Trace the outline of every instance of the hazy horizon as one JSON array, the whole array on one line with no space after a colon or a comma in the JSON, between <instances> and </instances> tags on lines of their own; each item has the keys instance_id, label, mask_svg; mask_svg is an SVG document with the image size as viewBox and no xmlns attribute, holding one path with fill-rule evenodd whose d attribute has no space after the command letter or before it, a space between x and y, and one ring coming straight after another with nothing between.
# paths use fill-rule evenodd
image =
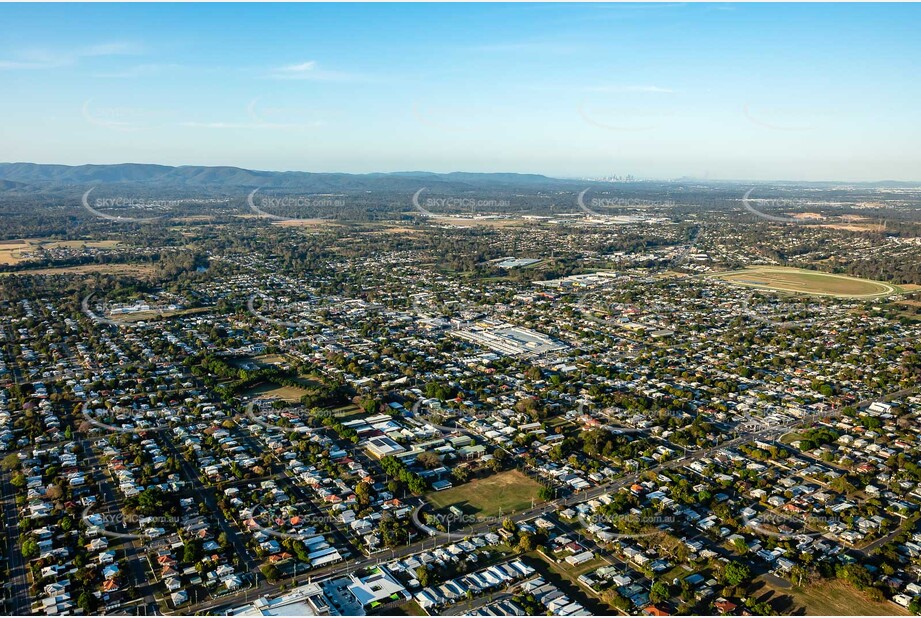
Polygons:
<instances>
[{"instance_id":1,"label":"hazy horizon","mask_svg":"<svg viewBox=\"0 0 921 618\"><path fill-rule=\"evenodd\" d=\"M96 166L140 165L180 167L233 168L256 172L366 175L381 174L389 175L408 174L450 174L454 173L473 174L508 174L537 175L560 180L602 180L608 178L604 175L586 176L544 174L539 172L498 170L452 169L441 171L418 169L373 170L366 172L355 172L339 170L283 169L254 168L231 164L223 165L193 164L170 164L155 162L128 161L95 163L65 163L26 161L0 161L0 165L58 165L68 167ZM867 184L892 182L921 184L921 180L911 178L905 179L884 178L863 180L857 180L842 178L824 178L809 180L803 180L783 178L732 178L702 177L690 175L669 177L639 176L633 174L635 182L671 182L685 180L712 182L743 183L749 182L760 183L794 183L798 182L809 183L844 183Z\"/></svg>"}]
</instances>

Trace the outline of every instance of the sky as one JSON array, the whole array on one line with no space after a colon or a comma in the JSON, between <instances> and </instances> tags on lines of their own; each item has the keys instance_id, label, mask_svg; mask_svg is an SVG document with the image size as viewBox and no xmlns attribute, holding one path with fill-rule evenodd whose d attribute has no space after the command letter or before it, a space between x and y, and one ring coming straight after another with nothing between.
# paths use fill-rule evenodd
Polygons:
<instances>
[{"instance_id":1,"label":"sky","mask_svg":"<svg viewBox=\"0 0 921 618\"><path fill-rule=\"evenodd\" d=\"M0 161L71 164L136 162L175 165L229 165L254 169L360 173L416 170L537 173L561 177L595 178L615 175L662 179L685 177L750 180L921 180L921 4L659 4L202 4L0 4Z\"/></svg>"}]
</instances>

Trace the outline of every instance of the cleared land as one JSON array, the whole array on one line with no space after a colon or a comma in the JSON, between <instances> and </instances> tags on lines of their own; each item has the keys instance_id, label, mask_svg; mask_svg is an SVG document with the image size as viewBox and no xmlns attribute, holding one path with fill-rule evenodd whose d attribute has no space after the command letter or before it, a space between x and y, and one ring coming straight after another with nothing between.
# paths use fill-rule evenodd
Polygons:
<instances>
[{"instance_id":1,"label":"cleared land","mask_svg":"<svg viewBox=\"0 0 921 618\"><path fill-rule=\"evenodd\" d=\"M500 228L511 227L518 227L539 222L538 220L530 219L525 219L514 216L491 217L487 216L473 217L449 216L439 216L433 217L423 217L424 221L432 225L439 226L457 226L464 227L477 226L496 227ZM411 215L419 215L414 211L409 211L404 214Z\"/></svg>"},{"instance_id":2,"label":"cleared land","mask_svg":"<svg viewBox=\"0 0 921 618\"><path fill-rule=\"evenodd\" d=\"M108 264L87 264L75 266L44 268L24 268L14 271L0 273L0 276L21 274L40 275L79 274L89 274L98 272L130 276L144 277L156 272L156 266L148 264L132 264L110 263Z\"/></svg>"},{"instance_id":3,"label":"cleared land","mask_svg":"<svg viewBox=\"0 0 921 618\"><path fill-rule=\"evenodd\" d=\"M82 247L93 248L113 248L120 243L115 240L91 241L74 240L70 241L59 241L40 239L22 239L14 240L0 241L0 264L7 265L15 265L25 260L37 257L36 252L41 249L48 250L63 248L78 249Z\"/></svg>"},{"instance_id":4,"label":"cleared land","mask_svg":"<svg viewBox=\"0 0 921 618\"><path fill-rule=\"evenodd\" d=\"M151 311L140 311L128 314L122 314L114 316L109 316L109 318L116 322L129 323L167 319L211 311L213 307L210 306L206 307L200 307L169 311L149 310Z\"/></svg>"},{"instance_id":5,"label":"cleared land","mask_svg":"<svg viewBox=\"0 0 921 618\"><path fill-rule=\"evenodd\" d=\"M288 401L297 401L302 397L308 393L308 390L290 386L284 386L268 382L264 382L245 391L244 396L250 398L264 397L277 398Z\"/></svg>"},{"instance_id":6,"label":"cleared land","mask_svg":"<svg viewBox=\"0 0 921 618\"><path fill-rule=\"evenodd\" d=\"M295 402L314 391L322 382L313 376L309 375L299 375L296 381L298 385L282 385L269 381L259 383L244 391L244 396L252 398L264 397L280 399ZM246 359L238 359L231 364L239 367L243 367L255 365L259 367L267 367L286 363L288 359L282 355L263 355ZM358 408L355 406L347 407L345 409Z\"/></svg>"},{"instance_id":7,"label":"cleared land","mask_svg":"<svg viewBox=\"0 0 921 618\"><path fill-rule=\"evenodd\" d=\"M758 580L758 583L764 583L764 587L757 591L754 596L760 599L770 594L772 604L787 605L779 610L784 613L801 614L817 616L864 615L910 615L905 609L891 602L878 603L870 600L861 592L845 582L835 580L825 581L804 587L778 588L763 580Z\"/></svg>"},{"instance_id":8,"label":"cleared land","mask_svg":"<svg viewBox=\"0 0 921 618\"><path fill-rule=\"evenodd\" d=\"M425 612L417 602L413 600L393 608L388 608L388 613L397 616L428 616L429 614Z\"/></svg>"},{"instance_id":9,"label":"cleared land","mask_svg":"<svg viewBox=\"0 0 921 618\"><path fill-rule=\"evenodd\" d=\"M756 266L737 271L713 275L718 278L735 284L762 289L816 295L855 298L871 298L895 293L899 291L896 287L885 283L846 276L793 268Z\"/></svg>"},{"instance_id":10,"label":"cleared land","mask_svg":"<svg viewBox=\"0 0 921 618\"><path fill-rule=\"evenodd\" d=\"M474 514L482 516L498 516L500 512L507 513L529 508L533 500L540 502L537 495L542 485L516 470L503 472L483 479L477 479L460 486L429 494L425 497L435 508L446 509L451 506L456 506L467 514Z\"/></svg>"}]
</instances>

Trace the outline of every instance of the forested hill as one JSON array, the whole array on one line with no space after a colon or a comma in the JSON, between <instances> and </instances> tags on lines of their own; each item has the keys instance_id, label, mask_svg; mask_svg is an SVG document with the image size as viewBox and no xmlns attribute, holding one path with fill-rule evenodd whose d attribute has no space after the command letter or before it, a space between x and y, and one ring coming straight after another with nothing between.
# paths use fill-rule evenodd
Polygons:
<instances>
[{"instance_id":1,"label":"forested hill","mask_svg":"<svg viewBox=\"0 0 921 618\"><path fill-rule=\"evenodd\" d=\"M28 163L0 163L0 182L7 183L7 189L52 189L68 187L117 184L128 185L155 185L162 189L186 187L291 189L313 192L370 190L413 191L423 186L461 189L472 186L498 188L561 189L585 185L584 181L557 179L534 174L456 172L443 174L424 172L375 173L364 174L258 171L235 167L185 166L174 167L150 164L126 164L70 166Z\"/></svg>"}]
</instances>

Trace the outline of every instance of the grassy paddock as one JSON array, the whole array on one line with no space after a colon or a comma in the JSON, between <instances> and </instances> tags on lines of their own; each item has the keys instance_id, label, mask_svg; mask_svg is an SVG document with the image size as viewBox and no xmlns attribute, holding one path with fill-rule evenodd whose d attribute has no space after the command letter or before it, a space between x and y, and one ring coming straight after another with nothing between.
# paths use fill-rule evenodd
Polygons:
<instances>
[{"instance_id":1,"label":"grassy paddock","mask_svg":"<svg viewBox=\"0 0 921 618\"><path fill-rule=\"evenodd\" d=\"M818 616L853 615L873 616L892 615L905 616L910 615L905 609L891 602L877 603L870 600L861 592L845 582L834 580L821 582L805 587L792 587L785 589L777 588L760 578L755 585L764 584L753 594L756 598L769 600L781 613L796 615L800 614Z\"/></svg>"}]
</instances>

